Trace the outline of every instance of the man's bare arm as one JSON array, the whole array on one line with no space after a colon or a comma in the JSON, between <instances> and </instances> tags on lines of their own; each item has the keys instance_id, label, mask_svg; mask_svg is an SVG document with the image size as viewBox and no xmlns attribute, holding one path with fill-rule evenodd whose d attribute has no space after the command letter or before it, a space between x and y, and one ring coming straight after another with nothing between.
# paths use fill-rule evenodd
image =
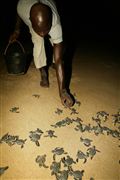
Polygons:
<instances>
[{"instance_id":1,"label":"man's bare arm","mask_svg":"<svg viewBox=\"0 0 120 180\"><path fill-rule=\"evenodd\" d=\"M16 22L14 30L12 34L10 35L9 42L13 42L17 40L20 34L20 32L23 22L19 16L17 14L16 17Z\"/></svg>"},{"instance_id":2,"label":"man's bare arm","mask_svg":"<svg viewBox=\"0 0 120 180\"><path fill-rule=\"evenodd\" d=\"M54 44L54 51L53 49L55 63L56 67L57 80L58 80L59 93L62 103L65 106L70 107L72 106L74 102L72 98L68 93L65 87L65 78L63 64L62 60L63 56L63 43L58 43L60 44Z\"/></svg>"}]
</instances>

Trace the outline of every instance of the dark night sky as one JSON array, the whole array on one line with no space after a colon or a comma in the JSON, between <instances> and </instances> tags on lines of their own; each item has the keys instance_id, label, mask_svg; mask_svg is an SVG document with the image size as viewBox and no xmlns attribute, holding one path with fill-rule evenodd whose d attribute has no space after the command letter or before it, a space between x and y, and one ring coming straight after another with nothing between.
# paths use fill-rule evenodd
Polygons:
<instances>
[{"instance_id":1,"label":"dark night sky","mask_svg":"<svg viewBox=\"0 0 120 180\"><path fill-rule=\"evenodd\" d=\"M64 18L64 23L72 24L70 25L72 26L77 25L81 26L83 24L96 24L99 28L101 27L100 32L101 30L105 31L108 30L110 31L109 27L111 23L112 17L112 2L111 0L107 1L109 0L88 1L78 1L80 2L74 1L74 4L68 3L62 0L56 0L59 10L60 14L62 17L62 22ZM7 4L4 0L4 2L2 6L0 6L1 10L6 9L6 14L4 10L4 13L0 12L1 20L2 18L2 23L5 27L9 27L12 25L14 18L16 10L16 6L17 0L12 0L14 1L7 1ZM82 30L82 26L80 29Z\"/></svg>"},{"instance_id":2,"label":"dark night sky","mask_svg":"<svg viewBox=\"0 0 120 180\"><path fill-rule=\"evenodd\" d=\"M113 14L112 0L104 0L90 1L86 0L82 1L73 1L74 3L69 2L64 0L56 0L56 1L61 18L61 23L62 21L63 28L65 35L65 37L69 38L78 39L82 37L90 37L92 36L93 38L99 36L111 38L113 34L113 32L116 34L118 24L117 26L116 19L119 17L117 9ZM13 0L11 1L7 1L7 3L4 1L2 6L0 6L0 22L1 22L0 32L0 36L1 40L4 37L8 37L10 33L13 29L15 21L16 7L17 0ZM2 9L6 9L6 12L5 10L3 14L1 11ZM114 23L114 27L113 29L113 25Z\"/></svg>"}]
</instances>

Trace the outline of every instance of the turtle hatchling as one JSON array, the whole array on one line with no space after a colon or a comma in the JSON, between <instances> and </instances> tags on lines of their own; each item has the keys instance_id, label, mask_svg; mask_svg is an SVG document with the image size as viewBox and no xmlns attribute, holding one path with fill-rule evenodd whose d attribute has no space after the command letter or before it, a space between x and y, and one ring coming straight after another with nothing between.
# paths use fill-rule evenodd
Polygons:
<instances>
[{"instance_id":1,"label":"turtle hatchling","mask_svg":"<svg viewBox=\"0 0 120 180\"><path fill-rule=\"evenodd\" d=\"M16 141L16 145L17 144L21 146L21 148L23 148L25 143L27 139L22 140L24 139L17 139Z\"/></svg>"},{"instance_id":2,"label":"turtle hatchling","mask_svg":"<svg viewBox=\"0 0 120 180\"><path fill-rule=\"evenodd\" d=\"M74 114L79 114L76 110L75 108L69 108L71 111L70 115L71 113L71 115Z\"/></svg>"},{"instance_id":3,"label":"turtle hatchling","mask_svg":"<svg viewBox=\"0 0 120 180\"><path fill-rule=\"evenodd\" d=\"M40 145L39 141L43 132L43 131L38 128L37 129L36 131L30 131L30 135L29 136L31 140L31 141L36 142L34 143L38 146L40 146Z\"/></svg>"},{"instance_id":4,"label":"turtle hatchling","mask_svg":"<svg viewBox=\"0 0 120 180\"><path fill-rule=\"evenodd\" d=\"M61 160L64 165L64 166L69 168L73 163L76 164L76 162L72 159L74 158L71 158L68 154L66 158L64 156Z\"/></svg>"},{"instance_id":5,"label":"turtle hatchling","mask_svg":"<svg viewBox=\"0 0 120 180\"><path fill-rule=\"evenodd\" d=\"M61 170L59 174L56 174L56 179L59 180L68 180L68 177L69 173L68 175L69 171L67 170L63 170L62 172Z\"/></svg>"},{"instance_id":6,"label":"turtle hatchling","mask_svg":"<svg viewBox=\"0 0 120 180\"><path fill-rule=\"evenodd\" d=\"M1 137L0 142L1 143L6 142L9 136L9 134L7 133Z\"/></svg>"},{"instance_id":7,"label":"turtle hatchling","mask_svg":"<svg viewBox=\"0 0 120 180\"><path fill-rule=\"evenodd\" d=\"M117 114L113 114L112 116L112 118L113 116L112 121L114 125L119 124L120 124L120 109Z\"/></svg>"},{"instance_id":8,"label":"turtle hatchling","mask_svg":"<svg viewBox=\"0 0 120 180\"><path fill-rule=\"evenodd\" d=\"M100 134L105 134L103 132L103 128L99 123L97 126L93 126L92 130L93 130L96 136L98 136Z\"/></svg>"},{"instance_id":9,"label":"turtle hatchling","mask_svg":"<svg viewBox=\"0 0 120 180\"><path fill-rule=\"evenodd\" d=\"M89 138L84 138L80 137L80 141L83 142L84 145L86 146L90 146L92 141L93 140L87 139Z\"/></svg>"},{"instance_id":10,"label":"turtle hatchling","mask_svg":"<svg viewBox=\"0 0 120 180\"><path fill-rule=\"evenodd\" d=\"M50 164L51 175L57 175L55 174L60 173L61 163L61 162L62 161L58 162L53 161L51 165Z\"/></svg>"},{"instance_id":11,"label":"turtle hatchling","mask_svg":"<svg viewBox=\"0 0 120 180\"><path fill-rule=\"evenodd\" d=\"M10 111L15 113L19 113L18 109L19 111L19 107L14 107L10 109Z\"/></svg>"},{"instance_id":12,"label":"turtle hatchling","mask_svg":"<svg viewBox=\"0 0 120 180\"><path fill-rule=\"evenodd\" d=\"M56 155L68 154L66 153L68 152L65 152L63 148L57 147L53 150L52 149L53 156L53 160L55 160Z\"/></svg>"},{"instance_id":13,"label":"turtle hatchling","mask_svg":"<svg viewBox=\"0 0 120 180\"><path fill-rule=\"evenodd\" d=\"M40 146L40 144L38 140L40 139L41 135L33 133L31 134L29 135L31 136L29 136L31 140L31 141L36 142L34 143L38 146Z\"/></svg>"},{"instance_id":14,"label":"turtle hatchling","mask_svg":"<svg viewBox=\"0 0 120 180\"><path fill-rule=\"evenodd\" d=\"M75 171L71 171L69 174L74 177L74 180L82 180L83 175L84 171L84 170L81 171L77 170Z\"/></svg>"},{"instance_id":15,"label":"turtle hatchling","mask_svg":"<svg viewBox=\"0 0 120 180\"><path fill-rule=\"evenodd\" d=\"M55 131L51 130L47 130L49 131L45 131L49 134L44 136L44 137L48 137L53 138L51 137L56 137L58 136L54 135Z\"/></svg>"},{"instance_id":16,"label":"turtle hatchling","mask_svg":"<svg viewBox=\"0 0 120 180\"><path fill-rule=\"evenodd\" d=\"M104 111L99 111L99 113L98 111L94 117L92 117L92 120L96 121L96 123L101 124L102 120L103 122L107 121L109 114Z\"/></svg>"},{"instance_id":17,"label":"turtle hatchling","mask_svg":"<svg viewBox=\"0 0 120 180\"><path fill-rule=\"evenodd\" d=\"M46 156L45 154L41 156L39 155L37 156L36 161L39 165L39 167L43 167L42 166L45 168L49 168L48 167L46 164L45 166Z\"/></svg>"},{"instance_id":18,"label":"turtle hatchling","mask_svg":"<svg viewBox=\"0 0 120 180\"><path fill-rule=\"evenodd\" d=\"M38 94L33 94L32 96L36 97L34 98L39 98L41 96Z\"/></svg>"},{"instance_id":19,"label":"turtle hatchling","mask_svg":"<svg viewBox=\"0 0 120 180\"><path fill-rule=\"evenodd\" d=\"M94 156L95 156L96 152L100 152L99 149L98 151L94 145L93 147L91 147L87 149L87 153L88 157L90 157L92 160Z\"/></svg>"},{"instance_id":20,"label":"turtle hatchling","mask_svg":"<svg viewBox=\"0 0 120 180\"><path fill-rule=\"evenodd\" d=\"M78 150L77 155L77 159L76 160L78 163L79 159L84 159L84 162L82 163L86 163L87 159L88 156L85 154L80 150Z\"/></svg>"},{"instance_id":21,"label":"turtle hatchling","mask_svg":"<svg viewBox=\"0 0 120 180\"><path fill-rule=\"evenodd\" d=\"M56 108L58 109L54 112L59 115L64 112L62 111L64 110L62 110L58 108Z\"/></svg>"}]
</instances>

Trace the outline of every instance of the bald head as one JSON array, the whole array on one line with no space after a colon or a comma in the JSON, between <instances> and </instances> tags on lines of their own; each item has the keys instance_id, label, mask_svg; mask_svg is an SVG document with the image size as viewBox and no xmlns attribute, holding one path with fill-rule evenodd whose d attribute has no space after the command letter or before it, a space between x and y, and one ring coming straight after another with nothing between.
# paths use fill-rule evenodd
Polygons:
<instances>
[{"instance_id":1,"label":"bald head","mask_svg":"<svg viewBox=\"0 0 120 180\"><path fill-rule=\"evenodd\" d=\"M37 3L33 5L30 11L30 18L32 25L33 28L36 33L41 36L45 36L50 30L52 23L52 13L51 9L47 6L43 4L39 3Z\"/></svg>"}]
</instances>

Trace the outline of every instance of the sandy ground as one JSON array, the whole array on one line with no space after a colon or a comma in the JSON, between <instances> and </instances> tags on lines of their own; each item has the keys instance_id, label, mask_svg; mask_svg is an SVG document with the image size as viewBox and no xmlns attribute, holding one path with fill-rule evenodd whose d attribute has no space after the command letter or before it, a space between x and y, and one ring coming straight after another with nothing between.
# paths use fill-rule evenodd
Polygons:
<instances>
[{"instance_id":1,"label":"sandy ground","mask_svg":"<svg viewBox=\"0 0 120 180\"><path fill-rule=\"evenodd\" d=\"M111 53L107 53L78 47L73 57L72 72L70 87L71 93L75 95L76 102L72 109L64 108L61 104L58 94L58 90L55 70L51 67L49 73L50 85L50 89L45 89L39 86L40 79L38 69L37 71L32 61L26 74L22 75L11 75L7 73L6 65L3 56L0 57L0 136L1 138L7 133L14 136L19 136L19 139L27 139L24 144L23 148L15 142L11 147L8 142L2 141L0 145L0 167L4 167L8 166L8 169L0 176L0 180L55 180L56 178L51 167L52 163L57 163L61 161L60 171L67 170L67 166L64 167L65 159L69 156L76 162L71 165L73 172L77 170L81 171L84 170L82 178L84 180L88 180L92 178L96 180L120 180L120 152L118 144L118 138L113 134L114 130L120 132L118 128L119 124L117 122L114 126L112 115L117 114L120 105L119 92L120 94L119 84L120 82L118 58L111 55ZM98 123L92 119L92 117L96 118L97 112L105 111L103 117L99 115L100 123L100 127L109 127L108 135L104 129L102 135L100 131L94 131L94 127L98 127ZM36 131L38 127L43 132L37 132L40 136L38 147L29 137L31 131ZM55 161L53 158L53 150L57 147L62 148L67 154L63 153L55 156ZM87 155L88 149L95 147L98 150L92 159ZM38 155L41 157L46 154L45 162L40 166L36 161ZM92 140L91 144L87 147L80 139L80 137ZM83 159L79 159L77 163L77 152L83 152L86 160L85 164ZM91 131L86 130L82 132L81 128L88 127L90 123ZM50 129L54 132L52 137L47 136ZM18 113L10 111L15 107L18 107ZM67 117L71 120L70 124L64 121ZM66 179L73 180L73 175L69 175ZM60 121L65 122L60 125L60 123L55 124ZM61 113L57 113L57 109L58 107ZM105 122L104 119L106 114L107 118ZM83 120L78 123L77 119ZM43 164L49 167L44 168Z\"/></svg>"}]
</instances>

